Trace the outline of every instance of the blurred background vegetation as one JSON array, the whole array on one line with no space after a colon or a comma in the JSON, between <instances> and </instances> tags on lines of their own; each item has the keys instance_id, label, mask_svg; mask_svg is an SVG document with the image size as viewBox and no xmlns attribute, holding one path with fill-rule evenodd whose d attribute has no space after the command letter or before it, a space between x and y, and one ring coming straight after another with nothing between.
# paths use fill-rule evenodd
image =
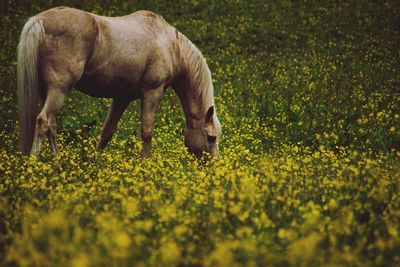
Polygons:
<instances>
[{"instance_id":1,"label":"blurred background vegetation","mask_svg":"<svg viewBox=\"0 0 400 267\"><path fill-rule=\"evenodd\" d=\"M251 134L262 140L258 148L246 143L249 149L268 149L279 143L293 142L315 147L322 145L330 147L347 146L362 150L387 150L400 148L400 73L399 46L400 1L275 1L201 1L189 0L179 1L143 0L125 1L109 0L101 1L3 0L0 5L1 13L0 79L0 123L7 134L16 133L16 50L20 32L27 18L54 6L65 5L108 16L119 16L143 9L151 10L161 15L196 44L207 59L213 75L217 105L222 107L220 113L222 122L242 127L247 127L246 119L258 124ZM97 135L108 108L109 100L95 100L74 91L60 114L60 131L72 136L79 129L90 135ZM174 106L178 100L170 91L163 101L162 112L169 112L168 106ZM183 125L181 111L164 116L176 122L178 133ZM132 134L132 125L127 126L125 131L123 126L119 133L123 137ZM129 112L137 114L138 110L137 104L133 104ZM133 132L138 136L138 126ZM14 148L18 145L15 138Z\"/></svg>"}]
</instances>

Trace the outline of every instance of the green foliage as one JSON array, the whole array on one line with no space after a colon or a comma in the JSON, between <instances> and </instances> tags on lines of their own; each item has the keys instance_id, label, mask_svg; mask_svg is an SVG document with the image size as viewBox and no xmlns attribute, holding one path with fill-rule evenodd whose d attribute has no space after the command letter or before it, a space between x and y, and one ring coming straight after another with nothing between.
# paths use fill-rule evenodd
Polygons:
<instances>
[{"instance_id":1,"label":"green foliage","mask_svg":"<svg viewBox=\"0 0 400 267\"><path fill-rule=\"evenodd\" d=\"M342 266L399 266L400 234L399 178L400 118L399 1L200 1L150 1L6 0L0 2L0 41L0 145L0 265L19 266L119 266L123 265L164 266L319 266L323 265ZM39 161L27 161L18 152L18 131L16 97L16 50L20 31L28 17L57 5L66 5L109 16L123 15L142 9L151 10L161 15L196 44L204 54L213 74L217 112L223 126L220 160L205 165L192 159L183 146L184 119L178 99L170 89L164 96L156 120L152 158L143 162L139 160L140 142L139 102L132 103L123 117L115 137L104 152L93 151L110 103L108 99L94 99L75 91L71 93L58 117L61 153L53 160L47 144Z\"/></svg>"}]
</instances>

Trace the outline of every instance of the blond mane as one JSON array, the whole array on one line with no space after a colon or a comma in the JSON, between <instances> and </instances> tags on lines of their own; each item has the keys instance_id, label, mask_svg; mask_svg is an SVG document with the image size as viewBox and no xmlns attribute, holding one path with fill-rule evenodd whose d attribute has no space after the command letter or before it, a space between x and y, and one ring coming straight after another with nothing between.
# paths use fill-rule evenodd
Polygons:
<instances>
[{"instance_id":1,"label":"blond mane","mask_svg":"<svg viewBox=\"0 0 400 267\"><path fill-rule=\"evenodd\" d=\"M199 49L183 34L177 31L177 42L184 65L184 74L190 88L194 91L194 95L196 99L199 103L201 108L201 113L205 114L210 107L214 105L213 90L213 86L212 82L211 73L204 57Z\"/></svg>"}]
</instances>

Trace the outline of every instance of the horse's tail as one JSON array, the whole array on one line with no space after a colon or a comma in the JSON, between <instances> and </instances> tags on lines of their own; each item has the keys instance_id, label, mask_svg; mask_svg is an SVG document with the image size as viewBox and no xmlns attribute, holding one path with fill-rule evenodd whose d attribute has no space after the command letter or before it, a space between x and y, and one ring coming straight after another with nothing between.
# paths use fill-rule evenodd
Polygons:
<instances>
[{"instance_id":1,"label":"horse's tail","mask_svg":"<svg viewBox=\"0 0 400 267\"><path fill-rule=\"evenodd\" d=\"M20 135L23 154L28 155L30 152L32 146L36 120L38 114L39 96L39 85L38 62L38 58L39 46L44 36L44 27L41 19L33 17L26 23L22 31L18 48L17 80L18 92L19 117L20 129Z\"/></svg>"}]
</instances>

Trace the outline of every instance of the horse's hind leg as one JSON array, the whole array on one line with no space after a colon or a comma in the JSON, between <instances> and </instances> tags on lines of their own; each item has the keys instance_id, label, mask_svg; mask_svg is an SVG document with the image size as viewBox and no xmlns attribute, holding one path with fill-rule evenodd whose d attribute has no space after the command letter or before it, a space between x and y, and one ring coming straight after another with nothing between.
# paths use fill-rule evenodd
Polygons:
<instances>
[{"instance_id":1,"label":"horse's hind leg","mask_svg":"<svg viewBox=\"0 0 400 267\"><path fill-rule=\"evenodd\" d=\"M47 94L45 102L43 107L41 111L37 117L33 144L31 154L35 155L39 154L42 143L43 138L46 134L48 136L53 152L57 153L56 140L57 127L55 115L59 111L61 107L64 102L66 96L66 92L62 90L56 89L50 86L47 90Z\"/></svg>"},{"instance_id":2,"label":"horse's hind leg","mask_svg":"<svg viewBox=\"0 0 400 267\"><path fill-rule=\"evenodd\" d=\"M31 154L38 154L40 150L42 140L46 134L55 153L57 151L56 142L56 135L57 131L56 116L57 112L61 109L67 94L75 84L82 76L87 59L87 55L89 50L89 46L87 41L91 34L86 32L85 34L81 33L76 25L80 25L79 20L75 23L70 24L52 19L44 21L44 25L46 32L40 46L38 66L40 77L40 82L44 89L45 99L43 107L37 118L33 144ZM75 25L70 30L67 25Z\"/></svg>"},{"instance_id":3,"label":"horse's hind leg","mask_svg":"<svg viewBox=\"0 0 400 267\"><path fill-rule=\"evenodd\" d=\"M114 98L110 107L107 118L104 124L99 143L97 145L97 149L101 150L105 148L110 140L111 140L112 136L114 133L118 123L123 113L126 109L131 101L132 100L128 98L124 98L120 97L122 98Z\"/></svg>"},{"instance_id":4,"label":"horse's hind leg","mask_svg":"<svg viewBox=\"0 0 400 267\"><path fill-rule=\"evenodd\" d=\"M47 133L47 134L49 142L51 146L52 150L54 154L57 154L58 152L56 140L56 131L54 131L52 134L49 130ZM55 124L55 130L56 128L57 127Z\"/></svg>"}]
</instances>

